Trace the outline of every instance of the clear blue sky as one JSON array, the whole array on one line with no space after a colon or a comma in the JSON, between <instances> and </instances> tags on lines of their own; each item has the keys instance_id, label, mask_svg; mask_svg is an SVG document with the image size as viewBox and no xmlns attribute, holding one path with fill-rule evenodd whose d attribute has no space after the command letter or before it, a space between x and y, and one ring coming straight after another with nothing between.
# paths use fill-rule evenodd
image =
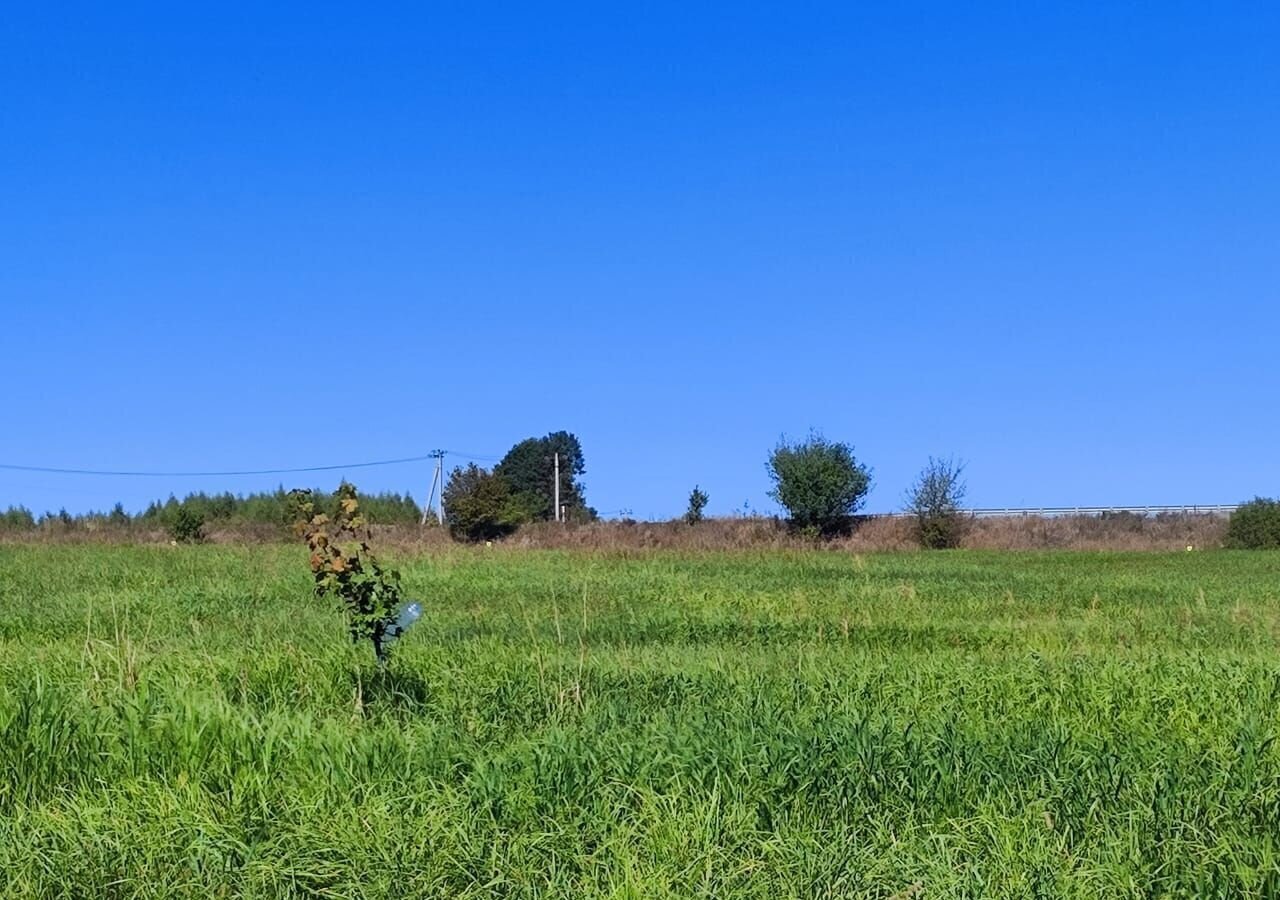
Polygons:
<instances>
[{"instance_id":1,"label":"clear blue sky","mask_svg":"<svg viewBox=\"0 0 1280 900\"><path fill-rule=\"evenodd\" d=\"M679 513L694 482L711 493L710 511L772 510L763 460L781 433L800 437L812 426L849 443L876 470L869 510L892 509L929 454L968 459L971 502L980 505L1204 503L1280 493L1280 9L1274 3L1000 4L423 4L405 8L303 4L8 6L0 32L0 280L6 384L0 463L123 469L230 469L320 464L416 454L439 446L499 457L516 440L564 428L578 433L586 449L588 498L598 509L659 517ZM100 479L0 471L0 504L78 511L201 489L256 490L293 478ZM431 471L428 464L351 472L361 488L425 491Z\"/></svg>"}]
</instances>

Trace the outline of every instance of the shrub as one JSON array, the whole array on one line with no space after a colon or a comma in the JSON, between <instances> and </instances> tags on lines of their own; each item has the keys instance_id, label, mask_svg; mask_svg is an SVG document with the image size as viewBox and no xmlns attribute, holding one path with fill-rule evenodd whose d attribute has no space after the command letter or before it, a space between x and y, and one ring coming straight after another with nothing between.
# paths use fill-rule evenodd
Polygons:
<instances>
[{"instance_id":1,"label":"shrub","mask_svg":"<svg viewBox=\"0 0 1280 900\"><path fill-rule=\"evenodd\" d=\"M387 647L406 626L396 619L395 612L401 604L400 574L380 565L367 543L368 525L360 510L355 487L343 481L335 495L336 505L332 517L316 509L310 490L292 491L288 500L295 519L295 532L308 543L316 597L336 599L346 615L352 643L367 639L372 641L379 664L385 664Z\"/></svg>"},{"instance_id":2,"label":"shrub","mask_svg":"<svg viewBox=\"0 0 1280 900\"><path fill-rule=\"evenodd\" d=\"M853 514L862 504L871 486L871 471L856 460L850 445L825 439L821 434L812 432L805 441L789 445L784 437L771 453L767 462L767 470L776 487L768 494L788 511L791 527L807 532L826 535L837 533L847 527Z\"/></svg>"},{"instance_id":3,"label":"shrub","mask_svg":"<svg viewBox=\"0 0 1280 900\"><path fill-rule=\"evenodd\" d=\"M505 479L472 463L464 469L460 467L454 469L443 492L446 523L454 539L474 542L502 537L512 533L525 517L524 512Z\"/></svg>"},{"instance_id":4,"label":"shrub","mask_svg":"<svg viewBox=\"0 0 1280 900\"><path fill-rule=\"evenodd\" d=\"M205 520L203 515L186 505L176 505L172 510L168 512L166 528L171 538L176 541L184 543L196 543L204 539L203 527Z\"/></svg>"},{"instance_id":5,"label":"shrub","mask_svg":"<svg viewBox=\"0 0 1280 900\"><path fill-rule=\"evenodd\" d=\"M36 528L36 521L30 510L23 506L10 506L6 511L0 514L0 530L27 531Z\"/></svg>"},{"instance_id":6,"label":"shrub","mask_svg":"<svg viewBox=\"0 0 1280 900\"><path fill-rule=\"evenodd\" d=\"M704 517L704 511L709 499L707 493L701 490L696 484L689 497L687 510L684 517L686 522L691 525L701 522Z\"/></svg>"},{"instance_id":7,"label":"shrub","mask_svg":"<svg viewBox=\"0 0 1280 900\"><path fill-rule=\"evenodd\" d=\"M1241 549L1280 549L1280 500L1258 497L1234 510L1229 521L1225 541L1226 546Z\"/></svg>"},{"instance_id":8,"label":"shrub","mask_svg":"<svg viewBox=\"0 0 1280 900\"><path fill-rule=\"evenodd\" d=\"M930 549L944 549L958 546L968 520L960 510L967 488L961 477L965 466L950 459L937 459L930 457L927 464L908 491L906 497L907 511L914 515L916 536L921 546Z\"/></svg>"}]
</instances>

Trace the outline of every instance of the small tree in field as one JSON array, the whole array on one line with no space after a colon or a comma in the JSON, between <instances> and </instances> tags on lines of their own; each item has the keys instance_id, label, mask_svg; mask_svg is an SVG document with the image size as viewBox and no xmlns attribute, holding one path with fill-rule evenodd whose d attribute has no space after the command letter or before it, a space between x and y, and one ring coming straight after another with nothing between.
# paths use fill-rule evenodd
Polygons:
<instances>
[{"instance_id":1,"label":"small tree in field","mask_svg":"<svg viewBox=\"0 0 1280 900\"><path fill-rule=\"evenodd\" d=\"M366 639L371 641L380 664L385 663L387 648L417 616L420 610L415 603L407 607L408 615L394 616L402 600L398 572L381 567L367 543L368 531L366 520L360 513L355 487L343 481L335 495L337 506L333 517L316 510L310 490L297 490L290 493L296 531L308 544L316 597L336 600L344 611L353 643Z\"/></svg>"},{"instance_id":2,"label":"small tree in field","mask_svg":"<svg viewBox=\"0 0 1280 900\"><path fill-rule=\"evenodd\" d=\"M871 485L871 471L855 459L851 445L828 440L815 431L806 440L789 445L784 437L771 453L767 462L767 470L775 485L768 495L788 511L791 526L807 533L830 535L847 527L850 519L865 499Z\"/></svg>"},{"instance_id":3,"label":"small tree in field","mask_svg":"<svg viewBox=\"0 0 1280 900\"><path fill-rule=\"evenodd\" d=\"M704 517L704 510L709 500L708 494L695 485L689 497L687 510L684 517L686 522L691 525L701 522Z\"/></svg>"},{"instance_id":4,"label":"small tree in field","mask_svg":"<svg viewBox=\"0 0 1280 900\"><path fill-rule=\"evenodd\" d=\"M962 478L964 464L950 459L937 459L930 457L926 466L906 493L906 509L915 516L916 536L923 547L933 549L952 548L958 546L967 522L961 509L967 487Z\"/></svg>"},{"instance_id":5,"label":"small tree in field","mask_svg":"<svg viewBox=\"0 0 1280 900\"><path fill-rule=\"evenodd\" d=\"M205 521L203 514L185 505L176 505L171 512L167 510L167 529L172 539L177 542L188 543L198 543L204 539L204 533L203 529Z\"/></svg>"},{"instance_id":6,"label":"small tree in field","mask_svg":"<svg viewBox=\"0 0 1280 900\"><path fill-rule=\"evenodd\" d=\"M481 468L473 463L464 468L454 468L442 495L447 525L454 539L474 542L502 537L512 533L525 518L525 511L504 478Z\"/></svg>"}]
</instances>

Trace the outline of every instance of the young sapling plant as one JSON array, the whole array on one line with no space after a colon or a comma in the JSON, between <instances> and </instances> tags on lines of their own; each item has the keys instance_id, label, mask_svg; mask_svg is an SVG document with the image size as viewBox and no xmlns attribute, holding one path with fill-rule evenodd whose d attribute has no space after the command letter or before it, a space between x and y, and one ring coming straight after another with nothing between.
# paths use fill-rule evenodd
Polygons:
<instances>
[{"instance_id":1,"label":"young sapling plant","mask_svg":"<svg viewBox=\"0 0 1280 900\"><path fill-rule=\"evenodd\" d=\"M310 551L310 563L317 598L336 600L345 614L352 642L371 641L380 667L386 665L389 647L421 616L421 605L416 602L404 603L398 571L381 566L368 544L369 530L367 520L360 514L356 488L344 481L335 493L336 507L333 516L317 511L311 490L290 491L296 533L305 540Z\"/></svg>"}]
</instances>

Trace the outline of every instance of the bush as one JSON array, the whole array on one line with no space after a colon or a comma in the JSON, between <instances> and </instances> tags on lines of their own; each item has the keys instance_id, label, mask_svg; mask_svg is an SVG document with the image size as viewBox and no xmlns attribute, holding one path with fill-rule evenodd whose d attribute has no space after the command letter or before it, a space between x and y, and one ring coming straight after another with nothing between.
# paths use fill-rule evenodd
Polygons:
<instances>
[{"instance_id":1,"label":"bush","mask_svg":"<svg viewBox=\"0 0 1280 900\"><path fill-rule=\"evenodd\" d=\"M1280 549L1280 500L1258 497L1235 510L1229 520L1225 542L1226 546L1241 549Z\"/></svg>"},{"instance_id":2,"label":"bush","mask_svg":"<svg viewBox=\"0 0 1280 900\"><path fill-rule=\"evenodd\" d=\"M810 533L831 535L847 528L854 512L861 506L871 486L871 470L857 462L850 445L828 440L818 433L811 433L806 441L788 445L784 437L768 457L767 470L776 487L768 494L788 511L791 527Z\"/></svg>"},{"instance_id":3,"label":"bush","mask_svg":"<svg viewBox=\"0 0 1280 900\"><path fill-rule=\"evenodd\" d=\"M293 529L308 545L315 594L318 598L336 600L346 614L349 633L354 644L366 639L371 641L380 664L386 664L388 647L414 619L398 620L395 614L403 599L398 571L382 567L368 545L369 523L361 512L356 488L343 480L333 497L334 505L332 517L316 508L311 490L290 491L287 501L294 522Z\"/></svg>"},{"instance_id":4,"label":"bush","mask_svg":"<svg viewBox=\"0 0 1280 900\"><path fill-rule=\"evenodd\" d=\"M960 510L967 487L962 479L964 464L930 457L926 466L908 491L906 497L907 511L914 515L916 536L921 546L930 549L946 549L958 546L968 520Z\"/></svg>"},{"instance_id":5,"label":"bush","mask_svg":"<svg viewBox=\"0 0 1280 900\"><path fill-rule=\"evenodd\" d=\"M26 531L33 530L36 526L36 520L30 510L23 506L10 506L6 511L0 514L0 530Z\"/></svg>"},{"instance_id":6,"label":"bush","mask_svg":"<svg viewBox=\"0 0 1280 900\"><path fill-rule=\"evenodd\" d=\"M195 543L203 540L204 516L185 505L176 505L169 513L167 517L166 529L173 540L184 543Z\"/></svg>"},{"instance_id":7,"label":"bush","mask_svg":"<svg viewBox=\"0 0 1280 900\"><path fill-rule=\"evenodd\" d=\"M475 542L502 537L512 533L524 518L524 513L505 479L472 463L465 469L459 467L454 469L443 492L446 524L455 539Z\"/></svg>"},{"instance_id":8,"label":"bush","mask_svg":"<svg viewBox=\"0 0 1280 900\"><path fill-rule=\"evenodd\" d=\"M707 493L701 490L696 484L689 497L687 510L684 517L686 522L691 525L695 525L703 520L705 507L709 499Z\"/></svg>"}]
</instances>

